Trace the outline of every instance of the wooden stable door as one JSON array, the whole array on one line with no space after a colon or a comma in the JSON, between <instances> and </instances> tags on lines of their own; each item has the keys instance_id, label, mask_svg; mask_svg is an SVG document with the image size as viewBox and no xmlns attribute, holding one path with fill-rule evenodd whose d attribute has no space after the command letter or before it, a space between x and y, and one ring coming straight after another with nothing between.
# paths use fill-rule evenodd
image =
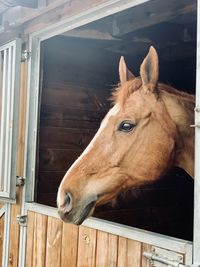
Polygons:
<instances>
[{"instance_id":1,"label":"wooden stable door","mask_svg":"<svg viewBox=\"0 0 200 267\"><path fill-rule=\"evenodd\" d=\"M151 266L151 262L157 267L168 266L158 261L151 261L142 255L155 257L156 256L162 260L166 261L170 261L176 264L179 262L189 266L192 262L192 244L189 242L153 233L114 223L108 222L103 220L92 218L85 221L84 225L78 227L70 224L62 223L58 218L42 214L38 212L28 211L27 239L26 250L26 267L32 267L36 266L45 267L131 267L144 267Z\"/></svg>"}]
</instances>

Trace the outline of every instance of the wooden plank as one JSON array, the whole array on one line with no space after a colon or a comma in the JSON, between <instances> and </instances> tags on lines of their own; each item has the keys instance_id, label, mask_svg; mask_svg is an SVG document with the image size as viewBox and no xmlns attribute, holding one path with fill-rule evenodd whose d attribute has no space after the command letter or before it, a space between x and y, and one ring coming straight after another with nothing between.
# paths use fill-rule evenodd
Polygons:
<instances>
[{"instance_id":1,"label":"wooden plank","mask_svg":"<svg viewBox=\"0 0 200 267\"><path fill-rule=\"evenodd\" d=\"M92 29L76 29L69 31L62 34L62 35L69 37L73 37L87 39L103 40L106 41L113 41L118 42L122 40L115 38L111 35L111 34L107 32L103 32L98 30Z\"/></svg>"},{"instance_id":2,"label":"wooden plank","mask_svg":"<svg viewBox=\"0 0 200 267\"><path fill-rule=\"evenodd\" d=\"M98 231L97 234L97 240L96 259L96 267L108 267L106 266L112 267L116 267L117 265L118 241L118 237L104 232Z\"/></svg>"},{"instance_id":3,"label":"wooden plank","mask_svg":"<svg viewBox=\"0 0 200 267\"><path fill-rule=\"evenodd\" d=\"M16 188L16 204L13 204L11 207L11 215L10 232L10 236L13 237L13 236L15 237L10 239L9 248L9 262L8 267L17 267L18 265L19 244L20 231L20 227L16 219L18 214L19 216L21 209L22 190L22 188L18 188L20 187Z\"/></svg>"},{"instance_id":4,"label":"wooden plank","mask_svg":"<svg viewBox=\"0 0 200 267\"><path fill-rule=\"evenodd\" d=\"M77 258L78 244L78 226L73 225L64 223L63 225L62 242L61 261L61 267L69 266L72 267L76 267Z\"/></svg>"},{"instance_id":5,"label":"wooden plank","mask_svg":"<svg viewBox=\"0 0 200 267\"><path fill-rule=\"evenodd\" d=\"M51 105L44 105L42 102L40 117L40 123L42 126L57 127L74 128L78 126L82 129L89 129L94 128L94 129L99 127L99 123L103 118L105 115L107 111L99 111L93 112L95 111L82 110L74 108L68 108L67 106Z\"/></svg>"},{"instance_id":6,"label":"wooden plank","mask_svg":"<svg viewBox=\"0 0 200 267\"><path fill-rule=\"evenodd\" d=\"M30 33L36 31L40 29L43 29L49 25L51 25L56 20L58 22L63 19L74 15L87 10L91 8L91 7L95 8L94 7L106 2L108 0L94 0L89 0L82 2L84 1L77 0L69 1L70 0L62 1L63 2L68 2L67 4L61 5L46 13L43 12L40 16L36 17L36 15L35 14L31 14L27 12L25 16L18 21L18 23L23 23L21 22L27 21L26 27L25 29L25 33ZM49 8L49 10L51 6L50 4Z\"/></svg>"},{"instance_id":7,"label":"wooden plank","mask_svg":"<svg viewBox=\"0 0 200 267\"><path fill-rule=\"evenodd\" d=\"M40 149L40 171L66 171L71 165L79 156L82 152L82 150L78 149L77 150L73 149Z\"/></svg>"},{"instance_id":8,"label":"wooden plank","mask_svg":"<svg viewBox=\"0 0 200 267\"><path fill-rule=\"evenodd\" d=\"M33 254L33 258L32 267L45 267L45 259L46 247L47 229L47 216L35 213L34 226L34 239Z\"/></svg>"},{"instance_id":9,"label":"wooden plank","mask_svg":"<svg viewBox=\"0 0 200 267\"><path fill-rule=\"evenodd\" d=\"M130 9L124 13L120 14L118 18L114 20L114 24L112 35L118 37L140 29L154 25L162 22L169 21L178 16L183 15L190 13L195 12L197 8L197 2L193 0L194 1L188 0L176 1L172 0L164 1L157 0L153 1L149 1L141 6L137 6L133 9ZM145 11L148 10L148 12Z\"/></svg>"},{"instance_id":10,"label":"wooden plank","mask_svg":"<svg viewBox=\"0 0 200 267\"><path fill-rule=\"evenodd\" d=\"M18 143L17 162L17 175L19 176L23 176L24 158L24 151L25 141L26 115L26 110L27 90L27 75L28 77L27 70L27 62L22 62L21 65L21 71L20 86L19 115L19 126Z\"/></svg>"},{"instance_id":11,"label":"wooden plank","mask_svg":"<svg viewBox=\"0 0 200 267\"><path fill-rule=\"evenodd\" d=\"M80 225L79 231L79 235L78 252L77 267L95 267L96 257L95 258L96 252L96 239L97 231L94 229L89 228L81 226Z\"/></svg>"},{"instance_id":12,"label":"wooden plank","mask_svg":"<svg viewBox=\"0 0 200 267\"><path fill-rule=\"evenodd\" d=\"M5 220L4 215L0 218L0 263L2 263L2 257L3 249L3 245L4 231L4 224Z\"/></svg>"},{"instance_id":13,"label":"wooden plank","mask_svg":"<svg viewBox=\"0 0 200 267\"><path fill-rule=\"evenodd\" d=\"M27 233L26 250L26 267L33 267L33 255L34 239L34 230L35 214L34 212L28 212L28 216ZM14 238L14 235L13 236Z\"/></svg>"},{"instance_id":14,"label":"wooden plank","mask_svg":"<svg viewBox=\"0 0 200 267\"><path fill-rule=\"evenodd\" d=\"M122 237L119 237L118 250L118 267L125 267L123 266L130 267L137 267L141 265L141 243L136 241L127 239Z\"/></svg>"},{"instance_id":15,"label":"wooden plank","mask_svg":"<svg viewBox=\"0 0 200 267\"><path fill-rule=\"evenodd\" d=\"M152 267L152 266L150 262L146 257L142 256L142 263L141 267ZM142 253L145 252L152 252L151 249L151 245L143 243L142 246Z\"/></svg>"},{"instance_id":16,"label":"wooden plank","mask_svg":"<svg viewBox=\"0 0 200 267\"><path fill-rule=\"evenodd\" d=\"M77 108L83 110L97 111L98 110L102 111L104 110L108 110L108 103L106 100L109 96L108 92L107 92L103 90L86 90L74 88L74 89L70 86L65 85L65 89L55 88L43 88L42 95L42 101L43 105L57 105L66 107L71 108Z\"/></svg>"},{"instance_id":17,"label":"wooden plank","mask_svg":"<svg viewBox=\"0 0 200 267\"><path fill-rule=\"evenodd\" d=\"M40 193L56 193L56 189L57 190L60 183L66 172L67 171L62 172L56 171L57 172L47 171L45 172L40 172L38 177L39 183L37 188L37 192ZM48 187L47 185L48 183Z\"/></svg>"},{"instance_id":18,"label":"wooden plank","mask_svg":"<svg viewBox=\"0 0 200 267\"><path fill-rule=\"evenodd\" d=\"M127 266L127 239L122 237L119 237L118 246L118 265L116 266L121 267Z\"/></svg>"},{"instance_id":19,"label":"wooden plank","mask_svg":"<svg viewBox=\"0 0 200 267\"><path fill-rule=\"evenodd\" d=\"M46 148L53 149L51 148L60 149L70 149L81 150L85 149L95 134L97 130L95 129L79 129L77 124L76 128L72 128L52 127L41 127L40 130L40 149Z\"/></svg>"},{"instance_id":20,"label":"wooden plank","mask_svg":"<svg viewBox=\"0 0 200 267\"><path fill-rule=\"evenodd\" d=\"M137 267L141 265L141 256L142 244L139 242L133 240L129 240L128 238L127 243L127 267Z\"/></svg>"},{"instance_id":21,"label":"wooden plank","mask_svg":"<svg viewBox=\"0 0 200 267\"><path fill-rule=\"evenodd\" d=\"M47 235L46 254L46 259L45 266L48 267L60 267L61 260L61 256L62 232L62 223L60 220L50 217L48 217L47 231Z\"/></svg>"}]
</instances>

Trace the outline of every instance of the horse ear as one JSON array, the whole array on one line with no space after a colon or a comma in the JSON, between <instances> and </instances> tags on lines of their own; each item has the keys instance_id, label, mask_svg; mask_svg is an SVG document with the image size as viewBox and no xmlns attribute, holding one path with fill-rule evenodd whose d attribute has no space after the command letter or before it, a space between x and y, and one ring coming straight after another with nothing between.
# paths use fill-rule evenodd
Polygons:
<instances>
[{"instance_id":1,"label":"horse ear","mask_svg":"<svg viewBox=\"0 0 200 267\"><path fill-rule=\"evenodd\" d=\"M143 88L147 91L156 92L157 88L157 87L159 72L158 55L154 47L152 46L151 46L148 53L146 57L141 65L140 70L140 75L142 80Z\"/></svg>"},{"instance_id":2,"label":"horse ear","mask_svg":"<svg viewBox=\"0 0 200 267\"><path fill-rule=\"evenodd\" d=\"M132 73L127 67L123 56L121 56L119 64L119 74L121 85L122 85L127 81L132 79L136 77L132 74Z\"/></svg>"}]
</instances>

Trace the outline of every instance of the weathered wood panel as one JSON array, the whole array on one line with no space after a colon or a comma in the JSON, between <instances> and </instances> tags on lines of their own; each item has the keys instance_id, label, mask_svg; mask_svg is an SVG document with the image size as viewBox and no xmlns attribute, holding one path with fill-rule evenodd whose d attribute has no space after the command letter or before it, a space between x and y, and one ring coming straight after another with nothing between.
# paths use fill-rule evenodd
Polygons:
<instances>
[{"instance_id":1,"label":"weathered wood panel","mask_svg":"<svg viewBox=\"0 0 200 267\"><path fill-rule=\"evenodd\" d=\"M35 267L44 267L45 265L45 257L46 247L47 229L47 216L43 216L40 214L35 214L34 227L35 228L34 235L34 240L35 240L33 248L33 258L35 259L32 266Z\"/></svg>"},{"instance_id":2,"label":"weathered wood panel","mask_svg":"<svg viewBox=\"0 0 200 267\"><path fill-rule=\"evenodd\" d=\"M96 267L108 267L106 266L112 267L116 267L117 265L118 244L118 237L104 232L98 231L97 234L97 240L96 259ZM104 245L104 246L102 245L103 243Z\"/></svg>"},{"instance_id":3,"label":"weathered wood panel","mask_svg":"<svg viewBox=\"0 0 200 267\"><path fill-rule=\"evenodd\" d=\"M149 267L151 266L148 260L142 256L144 251L151 252L151 245L119 236L82 226L77 226L62 223L59 219L54 218L32 212L28 212L27 244L26 253L26 267L41 267L45 266L60 267L135 267Z\"/></svg>"},{"instance_id":4,"label":"weathered wood panel","mask_svg":"<svg viewBox=\"0 0 200 267\"><path fill-rule=\"evenodd\" d=\"M79 229L78 226L76 226L69 224L63 224L62 242L61 259L61 266L65 266L76 267L77 262L78 244Z\"/></svg>"},{"instance_id":5,"label":"weathered wood panel","mask_svg":"<svg viewBox=\"0 0 200 267\"><path fill-rule=\"evenodd\" d=\"M118 247L119 245L118 258L118 267L124 267L122 266L132 267L136 267L140 266L141 260L141 243L136 241L125 239L127 238L119 237L119 242Z\"/></svg>"},{"instance_id":6,"label":"weathered wood panel","mask_svg":"<svg viewBox=\"0 0 200 267\"><path fill-rule=\"evenodd\" d=\"M91 229L86 227L80 226L79 231L78 253L77 266L78 267L93 267L95 266L96 256L96 246L97 236L97 232L95 229Z\"/></svg>"},{"instance_id":7,"label":"weathered wood panel","mask_svg":"<svg viewBox=\"0 0 200 267\"><path fill-rule=\"evenodd\" d=\"M46 261L45 266L48 267L59 267L61 263L61 258L62 238L62 222L57 219L50 217L48 217L47 231L47 235L46 254Z\"/></svg>"},{"instance_id":8,"label":"weathered wood panel","mask_svg":"<svg viewBox=\"0 0 200 267\"><path fill-rule=\"evenodd\" d=\"M34 234L35 228L34 222L35 220L35 213L31 212L28 212L28 217L27 234L26 251L26 267L31 267L33 266L33 262L37 260L33 258L33 252L34 242L36 242Z\"/></svg>"},{"instance_id":9,"label":"weathered wood panel","mask_svg":"<svg viewBox=\"0 0 200 267\"><path fill-rule=\"evenodd\" d=\"M66 80L65 84L57 86L57 88L50 88L53 86L51 85L47 88L44 87L42 93L42 103L45 105L57 105L67 107L68 109L77 107L76 108L81 110L96 111L100 110L102 113L102 110L107 110L108 104L106 100L109 96L109 94L105 89L101 90L87 89L83 87L81 88L78 86L72 86L68 85Z\"/></svg>"}]
</instances>

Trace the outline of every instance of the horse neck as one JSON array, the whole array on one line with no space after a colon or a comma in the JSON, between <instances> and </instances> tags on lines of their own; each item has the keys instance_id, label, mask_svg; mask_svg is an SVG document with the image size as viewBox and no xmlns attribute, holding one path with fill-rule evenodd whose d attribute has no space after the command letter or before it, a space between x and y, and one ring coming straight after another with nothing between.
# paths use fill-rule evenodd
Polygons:
<instances>
[{"instance_id":1,"label":"horse neck","mask_svg":"<svg viewBox=\"0 0 200 267\"><path fill-rule=\"evenodd\" d=\"M163 92L162 97L165 103L167 109L172 119L176 125L178 134L176 142L176 150L175 157L174 166L179 167L183 169L192 177L194 176L194 128L191 128L190 125L194 124L194 107L195 101L193 96L185 94L183 95L174 94L166 92Z\"/></svg>"}]
</instances>

